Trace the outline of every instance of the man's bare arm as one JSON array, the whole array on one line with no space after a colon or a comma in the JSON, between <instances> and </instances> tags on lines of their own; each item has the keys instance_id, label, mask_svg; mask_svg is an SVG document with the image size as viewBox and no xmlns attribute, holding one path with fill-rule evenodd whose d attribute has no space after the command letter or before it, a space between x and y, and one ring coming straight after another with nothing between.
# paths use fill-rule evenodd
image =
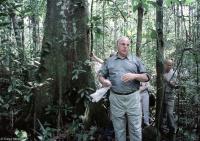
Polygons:
<instances>
[{"instance_id":1,"label":"man's bare arm","mask_svg":"<svg viewBox=\"0 0 200 141\"><path fill-rule=\"evenodd\" d=\"M102 87L107 87L112 85L110 81L111 80L106 79L102 76L99 76L99 79L100 83L104 86Z\"/></svg>"},{"instance_id":2,"label":"man's bare arm","mask_svg":"<svg viewBox=\"0 0 200 141\"><path fill-rule=\"evenodd\" d=\"M91 53L91 56L93 60L101 64L105 63L104 62L103 60L99 58L93 53Z\"/></svg>"},{"instance_id":3,"label":"man's bare arm","mask_svg":"<svg viewBox=\"0 0 200 141\"><path fill-rule=\"evenodd\" d=\"M145 82L149 80L149 78L146 73L138 74L130 73L126 73L126 74L122 76L122 81L126 82L134 80L137 80L141 82Z\"/></svg>"}]
</instances>

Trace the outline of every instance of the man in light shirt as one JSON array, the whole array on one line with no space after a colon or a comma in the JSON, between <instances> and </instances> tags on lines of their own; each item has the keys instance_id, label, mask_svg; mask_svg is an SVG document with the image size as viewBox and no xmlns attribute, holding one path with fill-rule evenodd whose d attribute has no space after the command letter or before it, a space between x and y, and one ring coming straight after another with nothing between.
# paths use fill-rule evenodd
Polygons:
<instances>
[{"instance_id":1,"label":"man in light shirt","mask_svg":"<svg viewBox=\"0 0 200 141\"><path fill-rule=\"evenodd\" d=\"M173 60L169 59L166 59L164 62L164 94L163 111L163 120L162 120L163 122L165 117L167 122L167 126L169 129L169 133L174 134L176 133L176 126L173 113L174 109L175 96L174 91L176 87L176 72L174 72L173 67Z\"/></svg>"},{"instance_id":2,"label":"man in light shirt","mask_svg":"<svg viewBox=\"0 0 200 141\"><path fill-rule=\"evenodd\" d=\"M130 141L142 141L141 127L141 123L142 113L141 108L139 88L140 86L140 82L144 82L149 80L149 76L147 75L146 70L143 64L140 59L135 56L136 55L129 54L130 41L128 37L122 37L117 40L117 47L118 53L107 59L107 60L103 65L99 72L99 79L104 88L110 86L110 94L109 99L110 103L111 117L113 124L115 132L115 137L116 141L126 141L126 120L128 120L128 124L129 130Z\"/></svg>"}]
</instances>

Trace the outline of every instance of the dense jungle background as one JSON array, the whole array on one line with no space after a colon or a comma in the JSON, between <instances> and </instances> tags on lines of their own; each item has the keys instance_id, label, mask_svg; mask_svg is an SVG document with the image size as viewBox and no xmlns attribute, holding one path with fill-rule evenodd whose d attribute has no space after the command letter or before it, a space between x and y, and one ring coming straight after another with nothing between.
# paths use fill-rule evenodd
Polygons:
<instances>
[{"instance_id":1,"label":"dense jungle background","mask_svg":"<svg viewBox=\"0 0 200 141\"><path fill-rule=\"evenodd\" d=\"M140 57L144 63L148 71L152 78L150 82L153 88L151 92L156 98L156 104L151 107L152 128L147 131L143 130L143 140L151 141L156 140L166 140L167 135L156 132L156 128L159 126L160 112L160 105L162 104L163 88L163 62L164 58L170 58L174 60L174 68L177 72L178 76L178 84L179 88L176 91L176 103L174 115L178 126L176 141L200 141L200 71L200 0L114 0L0 0L0 140L17 140L24 141L28 140L35 141L63 140L70 141L105 141L109 138L114 141L113 133L106 129L109 121L108 111L109 107L108 101L106 98L97 103L92 103L89 95L96 90L95 81L98 81L94 71L93 62L90 58L91 51L103 60L109 57L111 53L116 52L116 41L121 36L128 36L131 40L130 52Z\"/></svg>"}]
</instances>

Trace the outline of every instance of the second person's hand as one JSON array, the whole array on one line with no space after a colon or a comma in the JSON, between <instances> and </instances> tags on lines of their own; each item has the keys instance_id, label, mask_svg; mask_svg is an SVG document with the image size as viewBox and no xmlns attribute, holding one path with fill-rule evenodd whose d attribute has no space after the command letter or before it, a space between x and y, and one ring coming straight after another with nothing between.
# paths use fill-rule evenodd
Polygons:
<instances>
[{"instance_id":1,"label":"second person's hand","mask_svg":"<svg viewBox=\"0 0 200 141\"><path fill-rule=\"evenodd\" d=\"M107 80L104 80L102 84L104 88L105 87L109 87L112 86L112 85L110 81L111 80L105 79Z\"/></svg>"}]
</instances>

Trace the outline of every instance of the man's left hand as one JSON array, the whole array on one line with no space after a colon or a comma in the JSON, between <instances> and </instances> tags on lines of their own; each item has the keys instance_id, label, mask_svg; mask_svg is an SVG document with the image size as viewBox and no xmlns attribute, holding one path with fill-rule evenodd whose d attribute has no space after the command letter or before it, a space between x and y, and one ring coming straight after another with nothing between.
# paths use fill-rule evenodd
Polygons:
<instances>
[{"instance_id":1,"label":"man's left hand","mask_svg":"<svg viewBox=\"0 0 200 141\"><path fill-rule=\"evenodd\" d=\"M132 73L127 73L122 76L122 81L125 82L131 81L135 79L136 79L136 75Z\"/></svg>"}]
</instances>

